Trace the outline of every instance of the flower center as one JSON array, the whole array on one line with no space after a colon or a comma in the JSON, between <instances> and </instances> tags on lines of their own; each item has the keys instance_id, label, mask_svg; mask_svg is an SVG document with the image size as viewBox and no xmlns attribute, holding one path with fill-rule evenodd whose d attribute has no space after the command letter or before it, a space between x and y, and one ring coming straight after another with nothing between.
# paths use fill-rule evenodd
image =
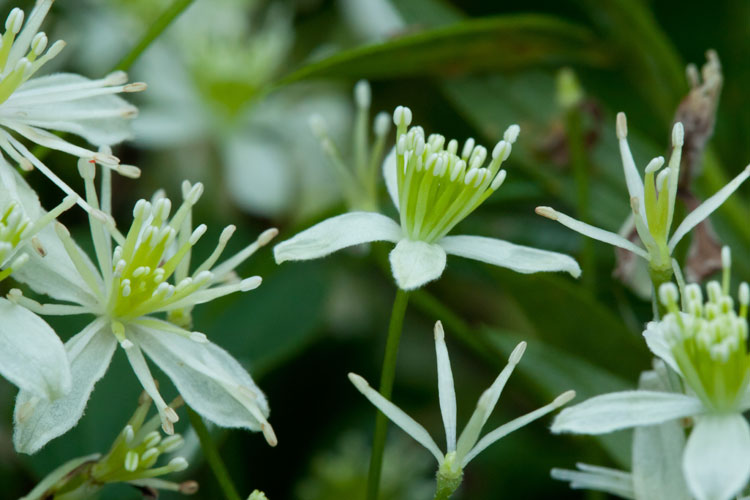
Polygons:
<instances>
[{"instance_id":1,"label":"flower center","mask_svg":"<svg viewBox=\"0 0 750 500\"><path fill-rule=\"evenodd\" d=\"M111 317L123 320L133 319L163 309L188 296L207 284L213 276L210 271L202 271L191 277L186 277L174 285L167 282L188 255L192 247L206 231L206 225L201 225L188 235L180 231L193 203L201 194L202 185L196 185L170 221L171 201L164 197L153 203L141 199L134 207L134 219L123 244L114 249L112 276L108 308Z\"/></svg>"},{"instance_id":2,"label":"flower center","mask_svg":"<svg viewBox=\"0 0 750 500\"><path fill-rule=\"evenodd\" d=\"M405 233L410 239L433 243L441 238L485 201L490 195L500 187L506 176L506 171L500 169L501 164L507 159L520 130L516 124L507 129L502 140L495 146L489 166L483 167L487 156L487 149L469 138L458 155L458 142L454 139L447 143L443 135L433 134L426 139L422 128L418 126L407 128L411 121L411 110L399 106L394 113L394 121L397 126L396 161L401 225Z\"/></svg>"},{"instance_id":3,"label":"flower center","mask_svg":"<svg viewBox=\"0 0 750 500\"><path fill-rule=\"evenodd\" d=\"M23 31L20 30L24 24L24 12L18 8L14 8L7 17L5 25L5 31L0 39L0 105L4 102L26 81L47 62L56 56L63 48L65 43L61 41L55 42L47 51L48 37L42 32L36 32L43 20L53 1L45 0L38 3L31 13Z\"/></svg>"},{"instance_id":4,"label":"flower center","mask_svg":"<svg viewBox=\"0 0 750 500\"><path fill-rule=\"evenodd\" d=\"M747 349L748 330L747 315L750 292L745 282L740 287L740 314L735 313L733 300L728 294L728 279L724 288L716 280L707 285L708 299L704 304L700 286L692 284L686 287L683 312L679 311L676 300L676 294L664 291L675 288L664 286L660 289L663 301L670 311L661 322L666 331L666 339L670 346L675 359L687 383L704 402L717 410L732 410L737 408L750 382L750 355Z\"/></svg>"}]
</instances>

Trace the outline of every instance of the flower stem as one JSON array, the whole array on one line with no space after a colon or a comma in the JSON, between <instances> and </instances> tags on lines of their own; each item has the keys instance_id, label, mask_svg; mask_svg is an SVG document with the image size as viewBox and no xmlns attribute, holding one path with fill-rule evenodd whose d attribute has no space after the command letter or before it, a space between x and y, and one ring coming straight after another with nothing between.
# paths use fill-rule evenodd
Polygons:
<instances>
[{"instance_id":1,"label":"flower stem","mask_svg":"<svg viewBox=\"0 0 750 500\"><path fill-rule=\"evenodd\" d=\"M177 17L188 7L192 4L194 0L175 0L152 24L136 45L132 48L130 52L124 56L114 69L127 71L138 58L151 44L172 22Z\"/></svg>"},{"instance_id":2,"label":"flower stem","mask_svg":"<svg viewBox=\"0 0 750 500\"><path fill-rule=\"evenodd\" d=\"M186 406L187 413L191 424L197 435L205 457L209 464L227 500L241 500L236 488L233 483L206 426L201 417L191 408Z\"/></svg>"},{"instance_id":3,"label":"flower stem","mask_svg":"<svg viewBox=\"0 0 750 500\"><path fill-rule=\"evenodd\" d=\"M393 386L398 351L404 318L409 298L409 292L399 289L395 298L391 315L379 391L382 396L390 400ZM387 419L382 413L377 412L368 477L367 492L367 500L377 500L382 467L383 456L387 431Z\"/></svg>"}]
</instances>

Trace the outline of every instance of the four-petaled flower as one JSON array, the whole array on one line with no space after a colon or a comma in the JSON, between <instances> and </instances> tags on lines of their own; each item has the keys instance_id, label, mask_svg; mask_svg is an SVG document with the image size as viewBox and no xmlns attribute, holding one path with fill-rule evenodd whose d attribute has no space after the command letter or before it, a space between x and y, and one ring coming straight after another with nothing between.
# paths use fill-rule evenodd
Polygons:
<instances>
[{"instance_id":1,"label":"four-petaled flower","mask_svg":"<svg viewBox=\"0 0 750 500\"><path fill-rule=\"evenodd\" d=\"M625 249L647 260L653 284L660 284L670 280L676 263L672 258L675 247L691 230L720 206L750 175L750 165L726 185L686 216L670 236L678 188L679 172L684 135L683 125L679 122L674 125L672 132L673 151L667 168L659 171L666 161L661 156L651 160L645 169L645 181L641 179L627 141L627 123L625 114L621 112L617 116L616 126L626 183L629 195L633 221L638 235L644 248L615 233L592 226L546 206L537 207L536 212L588 237Z\"/></svg>"},{"instance_id":2,"label":"four-petaled flower","mask_svg":"<svg viewBox=\"0 0 750 500\"><path fill-rule=\"evenodd\" d=\"M681 377L686 387L686 394L648 390L626 391L597 396L561 412L554 421L551 431L590 434L602 434L629 427L648 426L690 417L696 422L686 443L682 459L683 474L692 495L699 500L726 500L734 497L750 478L750 427L742 413L750 408L750 354L747 350L748 330L747 315L750 302L750 288L743 282L739 290L740 313L735 312L733 299L729 295L728 248L724 247L724 283L710 282L707 287L708 300L704 303L700 287L693 284L686 286L682 311L678 305L679 296L676 286L668 282L659 288L660 299L669 311L661 321L649 323L644 334L648 347Z\"/></svg>"},{"instance_id":3,"label":"four-petaled flower","mask_svg":"<svg viewBox=\"0 0 750 500\"><path fill-rule=\"evenodd\" d=\"M566 391L549 404L500 426L479 439L480 434L490 415L496 405L506 383L525 351L526 343L522 341L511 353L508 363L498 376L490 388L482 394L468 423L458 438L456 425L457 417L456 398L453 377L441 322L435 324L435 339L440 407L446 434L447 452L442 452L425 428L369 386L365 379L354 373L349 373L349 379L364 396L390 419L435 456L439 466L437 476L437 491L436 498L448 498L460 485L465 466L482 451L495 442L507 435L569 402L575 395L575 391Z\"/></svg>"},{"instance_id":4,"label":"four-petaled flower","mask_svg":"<svg viewBox=\"0 0 750 500\"><path fill-rule=\"evenodd\" d=\"M111 225L111 173L103 170L101 206L94 185L95 164L83 159L79 161L79 170L85 180L87 201L94 210L89 219L98 269L75 243L64 226L57 224L54 231L40 237L47 256L30 255L30 263L14 274L19 281L66 304L40 304L24 296L17 290L11 290L10 299L41 315L93 314L95 319L65 344L71 368L73 384L69 393L53 402L41 400L29 391L21 391L16 403L14 441L18 450L32 454L50 440L72 428L80 418L95 383L106 372L117 343L123 348L136 375L158 410L165 432L172 433L177 416L160 395L143 355L144 351L172 380L180 393L191 407L218 425L261 430L270 444L275 445L276 438L267 418L269 410L266 398L243 367L225 351L207 340L203 333L188 331L191 307L234 292L252 290L261 284L260 276L238 280L232 270L273 238L277 230L267 230L255 242L219 265L215 266L235 228L231 225L222 232L216 249L196 270L189 272L191 249L206 231L205 224L192 229L191 210L203 192L202 184L182 183L183 202L170 219L171 201L159 194L151 202L142 200L135 204L133 222L125 236ZM153 315L166 312L170 322ZM101 212L107 215L102 221L94 215Z\"/></svg>"},{"instance_id":5,"label":"four-petaled flower","mask_svg":"<svg viewBox=\"0 0 750 500\"><path fill-rule=\"evenodd\" d=\"M576 277L580 275L580 267L570 256L514 244L498 239L474 236L446 236L449 231L472 212L501 186L507 172L499 168L508 157L519 132L518 125L511 125L492 153L492 160L487 167L482 167L487 157L487 150L472 139L467 140L459 157L457 140L451 140L446 145L444 136L434 134L425 139L423 128L416 126L407 131L412 115L410 108L399 106L394 113L394 121L397 126L396 148L384 161L384 176L390 194L400 213L400 224L381 214L372 212L351 212L328 219L277 245L273 250L277 261L316 259L351 245L377 241L389 241L397 244L389 256L393 274L399 287L405 290L415 289L440 277L445 267L447 253L482 261L524 273L544 271L566 271Z\"/></svg>"}]
</instances>

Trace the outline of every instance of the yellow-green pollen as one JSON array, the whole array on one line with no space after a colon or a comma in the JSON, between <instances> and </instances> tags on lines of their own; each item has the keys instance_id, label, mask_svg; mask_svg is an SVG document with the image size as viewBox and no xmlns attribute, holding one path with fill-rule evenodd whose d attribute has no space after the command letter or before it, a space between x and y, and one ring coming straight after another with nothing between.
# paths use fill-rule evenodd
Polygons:
<instances>
[{"instance_id":1,"label":"yellow-green pollen","mask_svg":"<svg viewBox=\"0 0 750 500\"><path fill-rule=\"evenodd\" d=\"M502 140L495 146L489 166L482 166L487 158L487 149L479 145L471 138L466 141L459 156L457 140L450 140L447 144L443 135L433 134L426 139L422 128L418 126L407 128L411 121L411 110L399 106L394 113L394 122L397 127L396 152L396 163L401 226L406 236L413 240L433 243L445 236L451 229L483 203L504 182L506 171L499 169L511 152L512 144L517 137L519 129L516 125L510 126Z\"/></svg>"}]
</instances>

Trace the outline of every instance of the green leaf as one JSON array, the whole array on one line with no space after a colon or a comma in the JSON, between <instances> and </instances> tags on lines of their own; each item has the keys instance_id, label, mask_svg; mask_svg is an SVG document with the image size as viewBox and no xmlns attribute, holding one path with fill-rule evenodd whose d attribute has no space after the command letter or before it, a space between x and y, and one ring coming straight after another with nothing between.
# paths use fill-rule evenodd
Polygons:
<instances>
[{"instance_id":1,"label":"green leaf","mask_svg":"<svg viewBox=\"0 0 750 500\"><path fill-rule=\"evenodd\" d=\"M596 366L581 358L553 347L538 339L526 339L529 343L523 359L516 369L524 374L535 387L543 393L545 399L551 399L564 392L571 389L576 391L576 397L573 403L578 403L594 396L611 392L633 389L634 385L604 369ZM622 467L629 469L631 464L631 452L632 432L628 431L599 436L595 438L613 459ZM518 343L525 339L518 334L486 328L480 332L497 350L507 357Z\"/></svg>"},{"instance_id":2,"label":"green leaf","mask_svg":"<svg viewBox=\"0 0 750 500\"><path fill-rule=\"evenodd\" d=\"M427 75L436 76L454 76L468 73L519 69L531 66L582 63L599 66L608 63L605 47L583 28L548 16L532 15L510 15L501 17L469 20L403 37L383 43L369 45L342 52L321 61L312 63L285 77L280 83L285 84L306 79L335 77L381 79Z\"/></svg>"}]
</instances>

